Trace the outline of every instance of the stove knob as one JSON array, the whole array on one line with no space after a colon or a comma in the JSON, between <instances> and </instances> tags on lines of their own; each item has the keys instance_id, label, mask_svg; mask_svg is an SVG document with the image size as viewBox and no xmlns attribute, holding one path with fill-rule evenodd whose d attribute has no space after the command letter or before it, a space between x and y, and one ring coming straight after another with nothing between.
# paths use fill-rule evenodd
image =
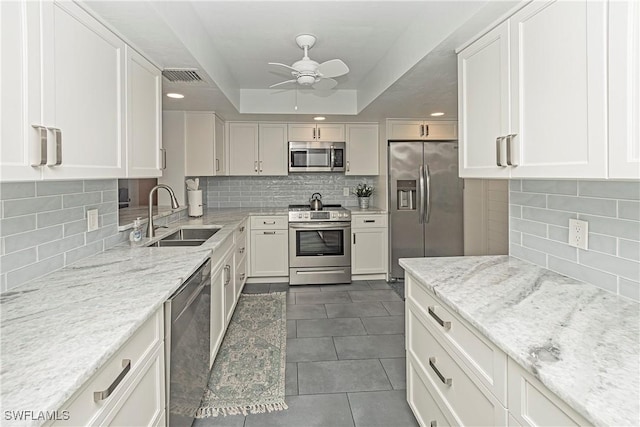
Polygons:
<instances>
[{"instance_id":1,"label":"stove knob","mask_svg":"<svg viewBox=\"0 0 640 427\"><path fill-rule=\"evenodd\" d=\"M299 213L298 216L298 218L302 218L303 214L302 216L302 213Z\"/></svg>"}]
</instances>

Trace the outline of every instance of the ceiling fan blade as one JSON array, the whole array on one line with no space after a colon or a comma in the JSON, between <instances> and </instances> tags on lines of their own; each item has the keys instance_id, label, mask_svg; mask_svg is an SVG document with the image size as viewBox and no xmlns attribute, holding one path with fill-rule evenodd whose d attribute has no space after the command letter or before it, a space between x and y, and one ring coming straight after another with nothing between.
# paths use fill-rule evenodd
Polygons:
<instances>
[{"instance_id":1,"label":"ceiling fan blade","mask_svg":"<svg viewBox=\"0 0 640 427\"><path fill-rule=\"evenodd\" d=\"M324 77L330 78L335 77L341 76L348 73L349 69L347 65L340 59L334 59L321 63L318 67L318 72Z\"/></svg>"},{"instance_id":2,"label":"ceiling fan blade","mask_svg":"<svg viewBox=\"0 0 640 427\"><path fill-rule=\"evenodd\" d=\"M297 72L298 70L286 64L281 63L277 63L269 62L268 65L275 65L284 67Z\"/></svg>"},{"instance_id":3,"label":"ceiling fan blade","mask_svg":"<svg viewBox=\"0 0 640 427\"><path fill-rule=\"evenodd\" d=\"M338 83L336 80L328 78L323 78L311 86L314 87L312 88L319 90L329 90L334 88Z\"/></svg>"},{"instance_id":4,"label":"ceiling fan blade","mask_svg":"<svg viewBox=\"0 0 640 427\"><path fill-rule=\"evenodd\" d=\"M268 87L271 88L275 87L288 83L296 82L297 80L295 79L291 79L293 80L289 80L274 84Z\"/></svg>"}]
</instances>

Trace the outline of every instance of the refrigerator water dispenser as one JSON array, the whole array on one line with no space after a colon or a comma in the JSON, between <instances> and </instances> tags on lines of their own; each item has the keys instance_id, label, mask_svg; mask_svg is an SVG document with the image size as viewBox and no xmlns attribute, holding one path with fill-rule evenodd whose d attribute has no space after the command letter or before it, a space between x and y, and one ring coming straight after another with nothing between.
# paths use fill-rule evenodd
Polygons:
<instances>
[{"instance_id":1,"label":"refrigerator water dispenser","mask_svg":"<svg viewBox=\"0 0 640 427\"><path fill-rule=\"evenodd\" d=\"M416 180L397 180L397 210L416 210Z\"/></svg>"}]
</instances>

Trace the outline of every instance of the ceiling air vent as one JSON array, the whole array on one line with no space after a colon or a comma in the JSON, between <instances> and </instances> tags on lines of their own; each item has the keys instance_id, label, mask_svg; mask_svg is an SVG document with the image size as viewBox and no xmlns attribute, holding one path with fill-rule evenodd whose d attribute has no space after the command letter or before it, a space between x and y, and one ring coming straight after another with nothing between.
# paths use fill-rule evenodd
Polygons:
<instances>
[{"instance_id":1,"label":"ceiling air vent","mask_svg":"<svg viewBox=\"0 0 640 427\"><path fill-rule=\"evenodd\" d=\"M171 82L194 83L199 82L203 82L203 79L199 75L196 69L166 69L162 71L163 76Z\"/></svg>"}]
</instances>

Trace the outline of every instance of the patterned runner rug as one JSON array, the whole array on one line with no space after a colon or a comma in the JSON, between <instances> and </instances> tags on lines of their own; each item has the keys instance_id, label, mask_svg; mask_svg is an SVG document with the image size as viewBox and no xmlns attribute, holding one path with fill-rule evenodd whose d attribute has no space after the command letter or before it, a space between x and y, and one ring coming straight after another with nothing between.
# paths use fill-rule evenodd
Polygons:
<instances>
[{"instance_id":1,"label":"patterned runner rug","mask_svg":"<svg viewBox=\"0 0 640 427\"><path fill-rule=\"evenodd\" d=\"M264 294L242 294L240 298L212 368L208 384L200 406L196 413L196 418L215 417L219 415L243 415L269 412L287 409L285 401L286 312L286 292Z\"/></svg>"}]
</instances>

